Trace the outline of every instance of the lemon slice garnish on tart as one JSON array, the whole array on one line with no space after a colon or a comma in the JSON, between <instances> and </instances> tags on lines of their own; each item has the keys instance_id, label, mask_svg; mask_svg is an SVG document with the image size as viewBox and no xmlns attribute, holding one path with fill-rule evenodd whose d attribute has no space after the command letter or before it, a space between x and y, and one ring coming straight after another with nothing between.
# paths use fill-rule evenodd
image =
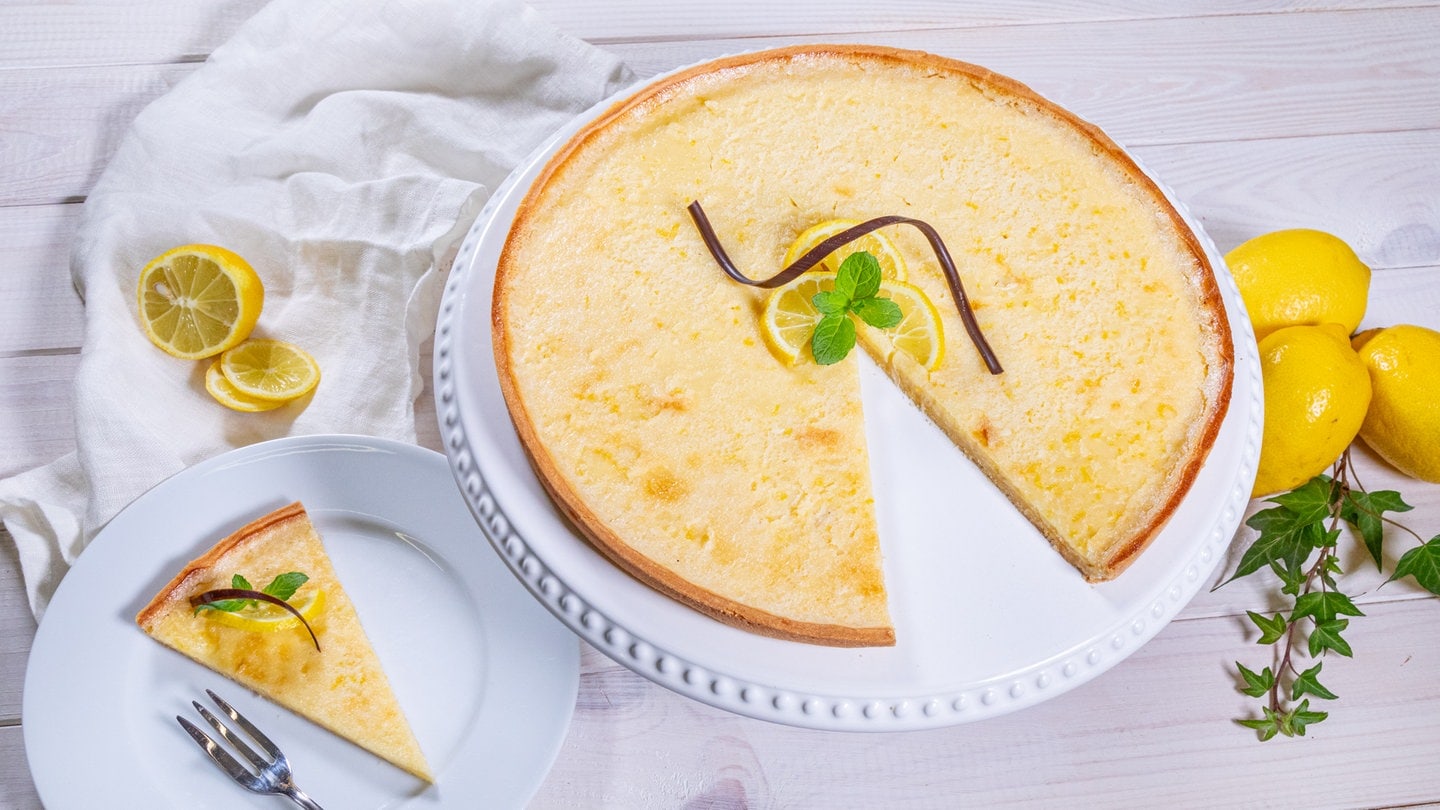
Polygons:
<instances>
[{"instance_id":1,"label":"lemon slice garnish on tart","mask_svg":"<svg viewBox=\"0 0 1440 810\"><path fill-rule=\"evenodd\" d=\"M821 272L836 272L845 258L854 253L863 251L871 253L879 262L883 279L904 281L908 275L904 257L892 241L882 233L875 231L853 240L828 255L812 269ZM859 224L859 220L843 219L832 219L814 225L802 232L787 250L782 266L788 267L811 249L830 237Z\"/></svg>"},{"instance_id":2,"label":"lemon slice garnish on tart","mask_svg":"<svg viewBox=\"0 0 1440 810\"><path fill-rule=\"evenodd\" d=\"M230 627L253 632L273 632L301 626L300 619L280 607L261 602L237 611L209 610L204 612L205 618ZM289 602L307 622L311 622L323 610L325 602L324 590L316 588L303 596Z\"/></svg>"},{"instance_id":3,"label":"lemon slice garnish on tart","mask_svg":"<svg viewBox=\"0 0 1440 810\"><path fill-rule=\"evenodd\" d=\"M761 318L762 333L767 345L776 357L788 365L793 365L801 356L810 351L809 342L815 327L822 317L812 300L815 294L834 289L836 272L807 272L773 291L767 300ZM944 351L943 329L938 311L923 290L904 282L884 279L875 297L892 299L900 308L903 318L894 329L880 330L864 327L891 344L894 350L908 355L927 370L935 370L943 359Z\"/></svg>"}]
</instances>

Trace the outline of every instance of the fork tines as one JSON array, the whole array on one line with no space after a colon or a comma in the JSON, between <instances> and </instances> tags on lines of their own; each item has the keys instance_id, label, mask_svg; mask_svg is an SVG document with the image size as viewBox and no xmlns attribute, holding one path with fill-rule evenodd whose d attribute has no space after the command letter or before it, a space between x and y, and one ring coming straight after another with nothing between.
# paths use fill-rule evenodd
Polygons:
<instances>
[{"instance_id":1,"label":"fork tines","mask_svg":"<svg viewBox=\"0 0 1440 810\"><path fill-rule=\"evenodd\" d=\"M206 693L225 717L247 735L265 754L258 753L240 736L197 701L192 701L193 706L223 740L232 747L255 768L254 772L247 768L198 726L180 715L176 716L177 721L214 762L240 785L254 792L286 795L303 807L319 807L294 785L290 765L284 753L266 736L228 703L207 688Z\"/></svg>"}]
</instances>

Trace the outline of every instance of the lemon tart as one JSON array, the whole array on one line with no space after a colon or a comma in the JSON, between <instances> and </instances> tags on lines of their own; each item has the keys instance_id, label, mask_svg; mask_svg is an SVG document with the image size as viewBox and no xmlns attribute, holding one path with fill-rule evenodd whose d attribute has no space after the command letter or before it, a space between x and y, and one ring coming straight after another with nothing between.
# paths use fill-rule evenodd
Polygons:
<instances>
[{"instance_id":1,"label":"lemon tart","mask_svg":"<svg viewBox=\"0 0 1440 810\"><path fill-rule=\"evenodd\" d=\"M186 566L135 618L141 629L158 641L308 719L422 779L434 781L429 766L405 718L355 611L302 504L295 503L250 522ZM305 581L286 600L289 610L261 600L242 610L196 609L213 594L234 600L238 576L255 587L299 572Z\"/></svg>"},{"instance_id":2,"label":"lemon tart","mask_svg":"<svg viewBox=\"0 0 1440 810\"><path fill-rule=\"evenodd\" d=\"M1233 355L1222 302L1206 252L1159 188L1105 135L1016 82L979 67L929 54L859 46L803 46L721 59L660 79L599 116L558 150L523 199L498 263L491 319L500 385L522 444L552 499L598 549L641 580L721 620L783 638L840 645L893 643L854 354L830 367L776 357L764 335L765 291L727 278L690 205L702 202L711 233L750 277L770 277L787 263L787 249L826 223L893 217L921 221L942 236L970 298L964 305L923 233L899 224L882 232L904 258L906 281L936 306L947 345L921 363L864 328L860 342L897 384L1087 581L1115 578L1153 540L1188 491L1218 431L1229 400ZM988 360L968 339L967 316L994 352Z\"/></svg>"}]
</instances>

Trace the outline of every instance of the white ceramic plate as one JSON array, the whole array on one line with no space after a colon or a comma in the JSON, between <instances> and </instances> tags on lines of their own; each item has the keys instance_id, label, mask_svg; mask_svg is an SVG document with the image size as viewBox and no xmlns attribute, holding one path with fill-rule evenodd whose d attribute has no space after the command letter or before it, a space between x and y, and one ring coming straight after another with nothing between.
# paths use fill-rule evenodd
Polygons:
<instances>
[{"instance_id":1,"label":"white ceramic plate","mask_svg":"<svg viewBox=\"0 0 1440 810\"><path fill-rule=\"evenodd\" d=\"M475 515L506 561L540 601L589 642L635 672L694 699L752 717L812 728L860 730L910 729L965 723L1021 708L1064 693L1115 665L1156 634L1204 584L1234 534L1248 499L1257 463L1262 410L1258 354L1238 292L1212 242L1171 195L1206 248L1218 277L1235 338L1236 369L1231 405L1211 453L1194 486L1161 535L1125 574L1114 582L1090 586L865 356L862 360L862 392L882 546L897 642L893 648L836 649L766 638L722 624L667 598L624 574L569 529L534 476L512 427L498 384L491 343L490 306L496 263L520 200L553 152L590 120L631 90L596 106L539 149L497 191L462 243L442 301L437 328L435 373L439 415L450 464Z\"/></svg>"},{"instance_id":2,"label":"white ceramic plate","mask_svg":"<svg viewBox=\"0 0 1440 810\"><path fill-rule=\"evenodd\" d=\"M299 785L322 805L335 808L522 807L543 780L565 736L578 686L578 641L520 588L477 531L441 455L415 446L355 435L283 438L230 452L179 473L136 500L103 529L64 578L42 621L28 662L23 709L26 751L40 796L50 810L103 807L270 807L283 800L246 793L211 763L175 721L176 714L195 719L192 698L207 704L206 687L230 701L288 753ZM438 779L432 787L153 641L135 626L133 615L188 562L247 521L297 499L305 503Z\"/></svg>"}]
</instances>

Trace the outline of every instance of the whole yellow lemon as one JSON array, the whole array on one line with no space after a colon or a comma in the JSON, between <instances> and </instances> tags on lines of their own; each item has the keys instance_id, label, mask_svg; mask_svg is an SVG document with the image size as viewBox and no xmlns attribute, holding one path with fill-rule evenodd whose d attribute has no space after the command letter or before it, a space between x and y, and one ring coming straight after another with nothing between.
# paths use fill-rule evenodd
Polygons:
<instances>
[{"instance_id":1,"label":"whole yellow lemon","mask_svg":"<svg viewBox=\"0 0 1440 810\"><path fill-rule=\"evenodd\" d=\"M1344 241L1328 233L1310 229L1293 229L1272 232L1258 236L1236 247L1226 255L1225 260L1237 284L1258 340L1280 328L1293 325L1335 323L1344 327L1348 334L1357 328L1365 313L1371 272Z\"/></svg>"},{"instance_id":2,"label":"whole yellow lemon","mask_svg":"<svg viewBox=\"0 0 1440 810\"><path fill-rule=\"evenodd\" d=\"M1371 405L1358 434L1366 444L1397 469L1406 474L1425 481L1440 483L1440 332L1416 325L1396 325L1384 329L1368 330L1354 337L1353 344L1368 370L1373 392Z\"/></svg>"},{"instance_id":3,"label":"whole yellow lemon","mask_svg":"<svg viewBox=\"0 0 1440 810\"><path fill-rule=\"evenodd\" d=\"M1291 326L1274 331L1259 343L1264 394L1264 423L1259 463L1252 498L1289 490L1325 471L1357 436L1371 400L1370 374L1349 342L1349 330L1342 325L1326 324L1318 326Z\"/></svg>"}]
</instances>

